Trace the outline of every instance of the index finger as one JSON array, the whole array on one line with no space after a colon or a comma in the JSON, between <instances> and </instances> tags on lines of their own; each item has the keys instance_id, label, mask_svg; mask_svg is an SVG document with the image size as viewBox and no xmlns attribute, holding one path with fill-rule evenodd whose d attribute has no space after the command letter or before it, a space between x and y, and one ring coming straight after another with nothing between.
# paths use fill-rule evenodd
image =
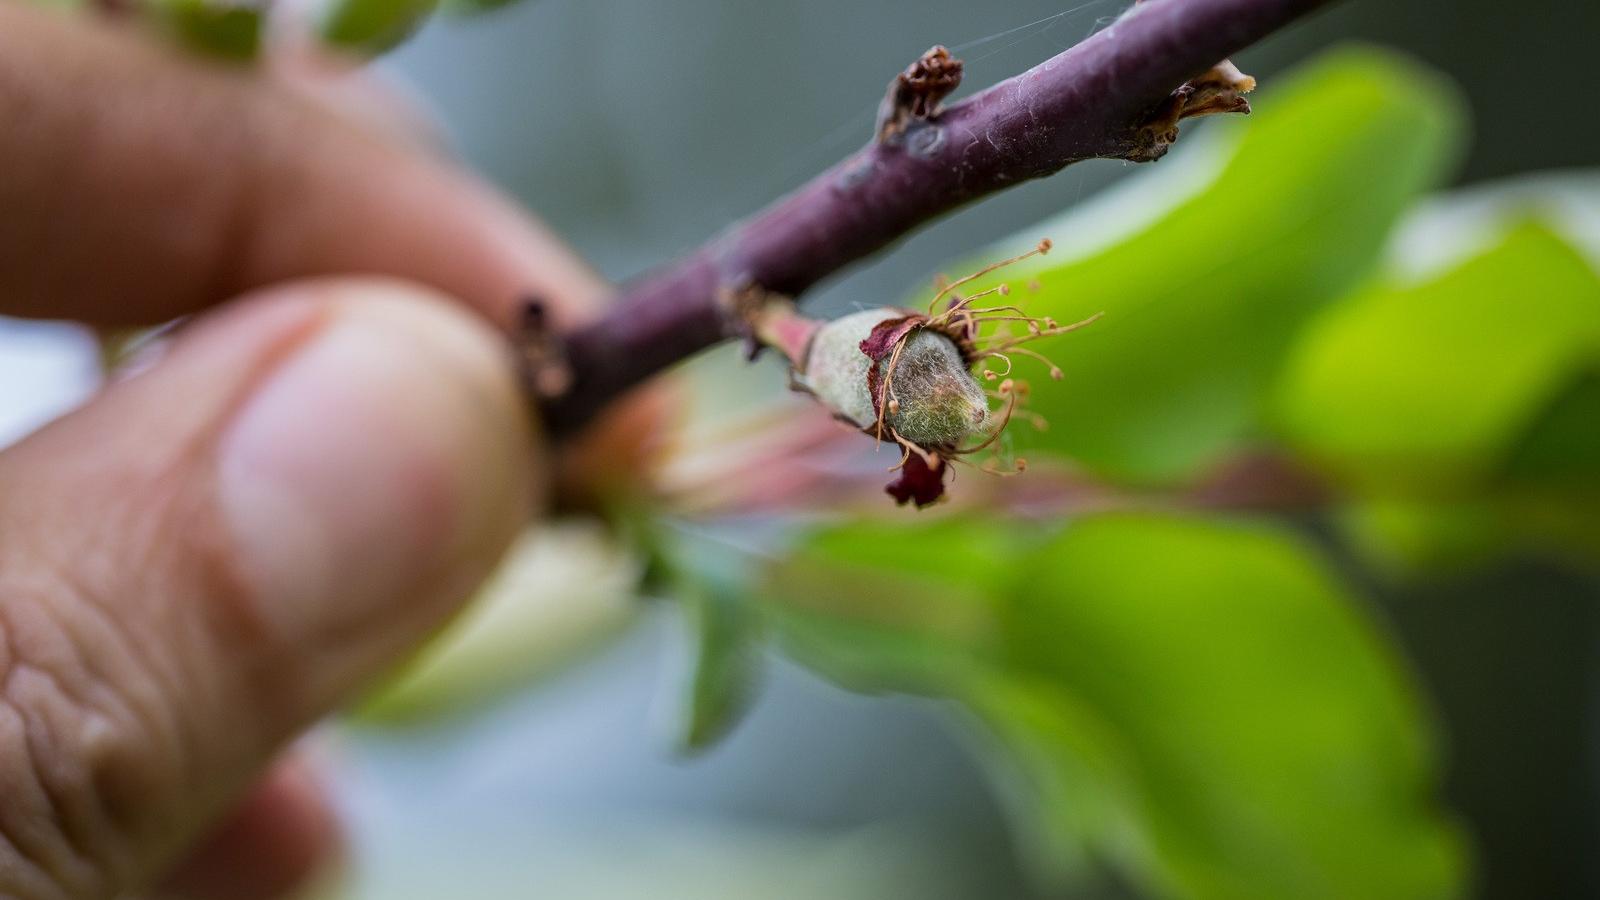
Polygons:
<instances>
[{"instance_id":1,"label":"index finger","mask_svg":"<svg viewBox=\"0 0 1600 900\"><path fill-rule=\"evenodd\" d=\"M67 17L15 3L0 2L0 269L0 313L121 325L148 324L191 313L259 286L308 275L381 273L421 282L465 300L504 326L514 322L520 298L533 294L549 300L559 319L578 321L608 292L605 284L543 229L470 177L353 124L270 77L184 58L127 29Z\"/></svg>"}]
</instances>

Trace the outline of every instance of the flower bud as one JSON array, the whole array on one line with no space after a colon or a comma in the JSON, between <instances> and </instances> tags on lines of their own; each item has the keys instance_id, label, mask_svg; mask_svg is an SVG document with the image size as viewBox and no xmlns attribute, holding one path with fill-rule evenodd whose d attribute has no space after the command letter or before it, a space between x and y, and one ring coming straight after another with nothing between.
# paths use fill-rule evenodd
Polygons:
<instances>
[{"instance_id":1,"label":"flower bud","mask_svg":"<svg viewBox=\"0 0 1600 900\"><path fill-rule=\"evenodd\" d=\"M884 400L883 423L904 439L926 448L951 447L982 429L990 416L985 392L971 374L956 344L942 332L912 323L905 312L887 307L851 314L824 324L813 338L804 371L796 379L834 413L866 430L874 427L880 416L871 385L888 385L880 399ZM874 356L865 345L886 326L905 321L909 332L895 357L885 351ZM869 371L876 365L876 377L869 380Z\"/></svg>"}]
</instances>

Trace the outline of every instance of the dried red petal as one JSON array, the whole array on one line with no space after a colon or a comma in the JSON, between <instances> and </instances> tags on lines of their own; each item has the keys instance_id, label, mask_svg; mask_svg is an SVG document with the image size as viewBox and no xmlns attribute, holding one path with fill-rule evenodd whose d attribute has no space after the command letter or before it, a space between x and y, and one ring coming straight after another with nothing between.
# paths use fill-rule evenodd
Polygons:
<instances>
[{"instance_id":1,"label":"dried red petal","mask_svg":"<svg viewBox=\"0 0 1600 900\"><path fill-rule=\"evenodd\" d=\"M899 506L913 501L918 509L923 508L937 502L945 493L944 474L948 467L941 458L935 456L933 466L929 466L920 453L911 452L898 472L898 478L885 487L886 492L892 496Z\"/></svg>"},{"instance_id":2,"label":"dried red petal","mask_svg":"<svg viewBox=\"0 0 1600 900\"><path fill-rule=\"evenodd\" d=\"M859 346L862 352L875 362L882 362L891 355L895 346L904 335L925 323L929 317L919 314L911 313L902 317L887 319L877 324Z\"/></svg>"},{"instance_id":3,"label":"dried red petal","mask_svg":"<svg viewBox=\"0 0 1600 900\"><path fill-rule=\"evenodd\" d=\"M877 324L859 345L861 352L875 363L867 369L867 387L875 414L882 415L879 368L877 364L886 360L902 338L925 323L929 318L924 315L912 313L902 317L887 319Z\"/></svg>"}]
</instances>

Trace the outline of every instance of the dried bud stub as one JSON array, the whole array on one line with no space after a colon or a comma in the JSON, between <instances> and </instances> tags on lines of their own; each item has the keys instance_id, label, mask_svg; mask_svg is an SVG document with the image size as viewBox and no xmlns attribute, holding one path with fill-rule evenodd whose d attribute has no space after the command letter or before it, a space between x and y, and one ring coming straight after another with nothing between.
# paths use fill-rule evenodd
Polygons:
<instances>
[{"instance_id":1,"label":"dried bud stub","mask_svg":"<svg viewBox=\"0 0 1600 900\"><path fill-rule=\"evenodd\" d=\"M944 496L944 476L950 464L995 445L1027 387L1010 377L1015 357L1026 356L1045 362L1053 379L1062 377L1058 367L1023 344L1079 328L1099 317L1064 326L1046 317L1031 317L1014 304L978 305L987 297L1010 294L1005 284L965 297L954 293L961 285L1022 259L1049 251L1049 241L1042 241L1036 249L940 287L926 313L886 307L859 312L806 329L803 349L792 339L781 344L795 364L795 386L812 394L835 415L881 441L896 443L902 450L897 479L886 489L900 503L912 502L923 508ZM795 334L793 308L783 308L765 320L765 335ZM1003 379L996 390L988 391L972 371L979 365L986 380ZM992 399L1004 404L997 410L990 408ZM944 310L933 312L948 297ZM1010 471L1021 471L1019 460Z\"/></svg>"}]
</instances>

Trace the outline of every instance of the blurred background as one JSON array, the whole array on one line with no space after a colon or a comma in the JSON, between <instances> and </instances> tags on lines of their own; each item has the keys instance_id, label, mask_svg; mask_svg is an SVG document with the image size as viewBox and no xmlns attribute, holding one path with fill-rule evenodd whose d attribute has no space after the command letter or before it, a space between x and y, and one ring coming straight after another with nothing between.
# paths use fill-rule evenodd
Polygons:
<instances>
[{"instance_id":1,"label":"blurred background","mask_svg":"<svg viewBox=\"0 0 1600 900\"><path fill-rule=\"evenodd\" d=\"M533 686L413 727L340 726L312 739L334 768L355 836L352 866L339 897L830 898L1116 897L1191 893L1178 882L1156 888L1115 865L1064 862L1065 877L1039 878L1015 816L1016 788L985 762L994 749L969 712L942 700L849 692L781 655L765 652L753 708L725 739L696 756L675 754L669 737L674 671L683 668L684 620L669 604L636 610L613 598L574 631L594 639ZM1121 2L984 4L949 0L530 0L472 18L437 20L378 65L435 116L455 153L542 216L609 276L621 280L672 258L797 185L864 142L886 80L929 45L942 42L967 61L966 91L1012 75L1084 38L1121 10ZM1514 553L1463 573L1396 581L1340 565L1397 641L1438 724L1444 804L1470 846L1466 894L1488 897L1600 897L1600 717L1595 716L1598 587L1593 571ZM1442 72L1464 95L1471 123L1444 180L1450 187L1596 164L1592 52L1600 5L1551 1L1432 4L1351 0L1236 58L1265 85L1257 110L1270 108L1274 77L1331 46L1354 40L1397 49ZM929 227L869 264L831 281L813 297L820 310L898 302L940 269L1097 195L1136 167L1097 160L1005 194ZM11 439L77 401L97 377L92 344L68 326L0 322L0 438ZM603 539L581 530L562 538L577 581L628 566ZM1417 246L1450 222L1419 218L1403 232ZM1592 177L1572 216L1600 218ZM757 390L782 390L776 367L762 370ZM1581 181L1539 182L1557 195ZM1222 888L1195 895L1252 896ZM1431 896L1400 889L1371 896Z\"/></svg>"}]
</instances>

